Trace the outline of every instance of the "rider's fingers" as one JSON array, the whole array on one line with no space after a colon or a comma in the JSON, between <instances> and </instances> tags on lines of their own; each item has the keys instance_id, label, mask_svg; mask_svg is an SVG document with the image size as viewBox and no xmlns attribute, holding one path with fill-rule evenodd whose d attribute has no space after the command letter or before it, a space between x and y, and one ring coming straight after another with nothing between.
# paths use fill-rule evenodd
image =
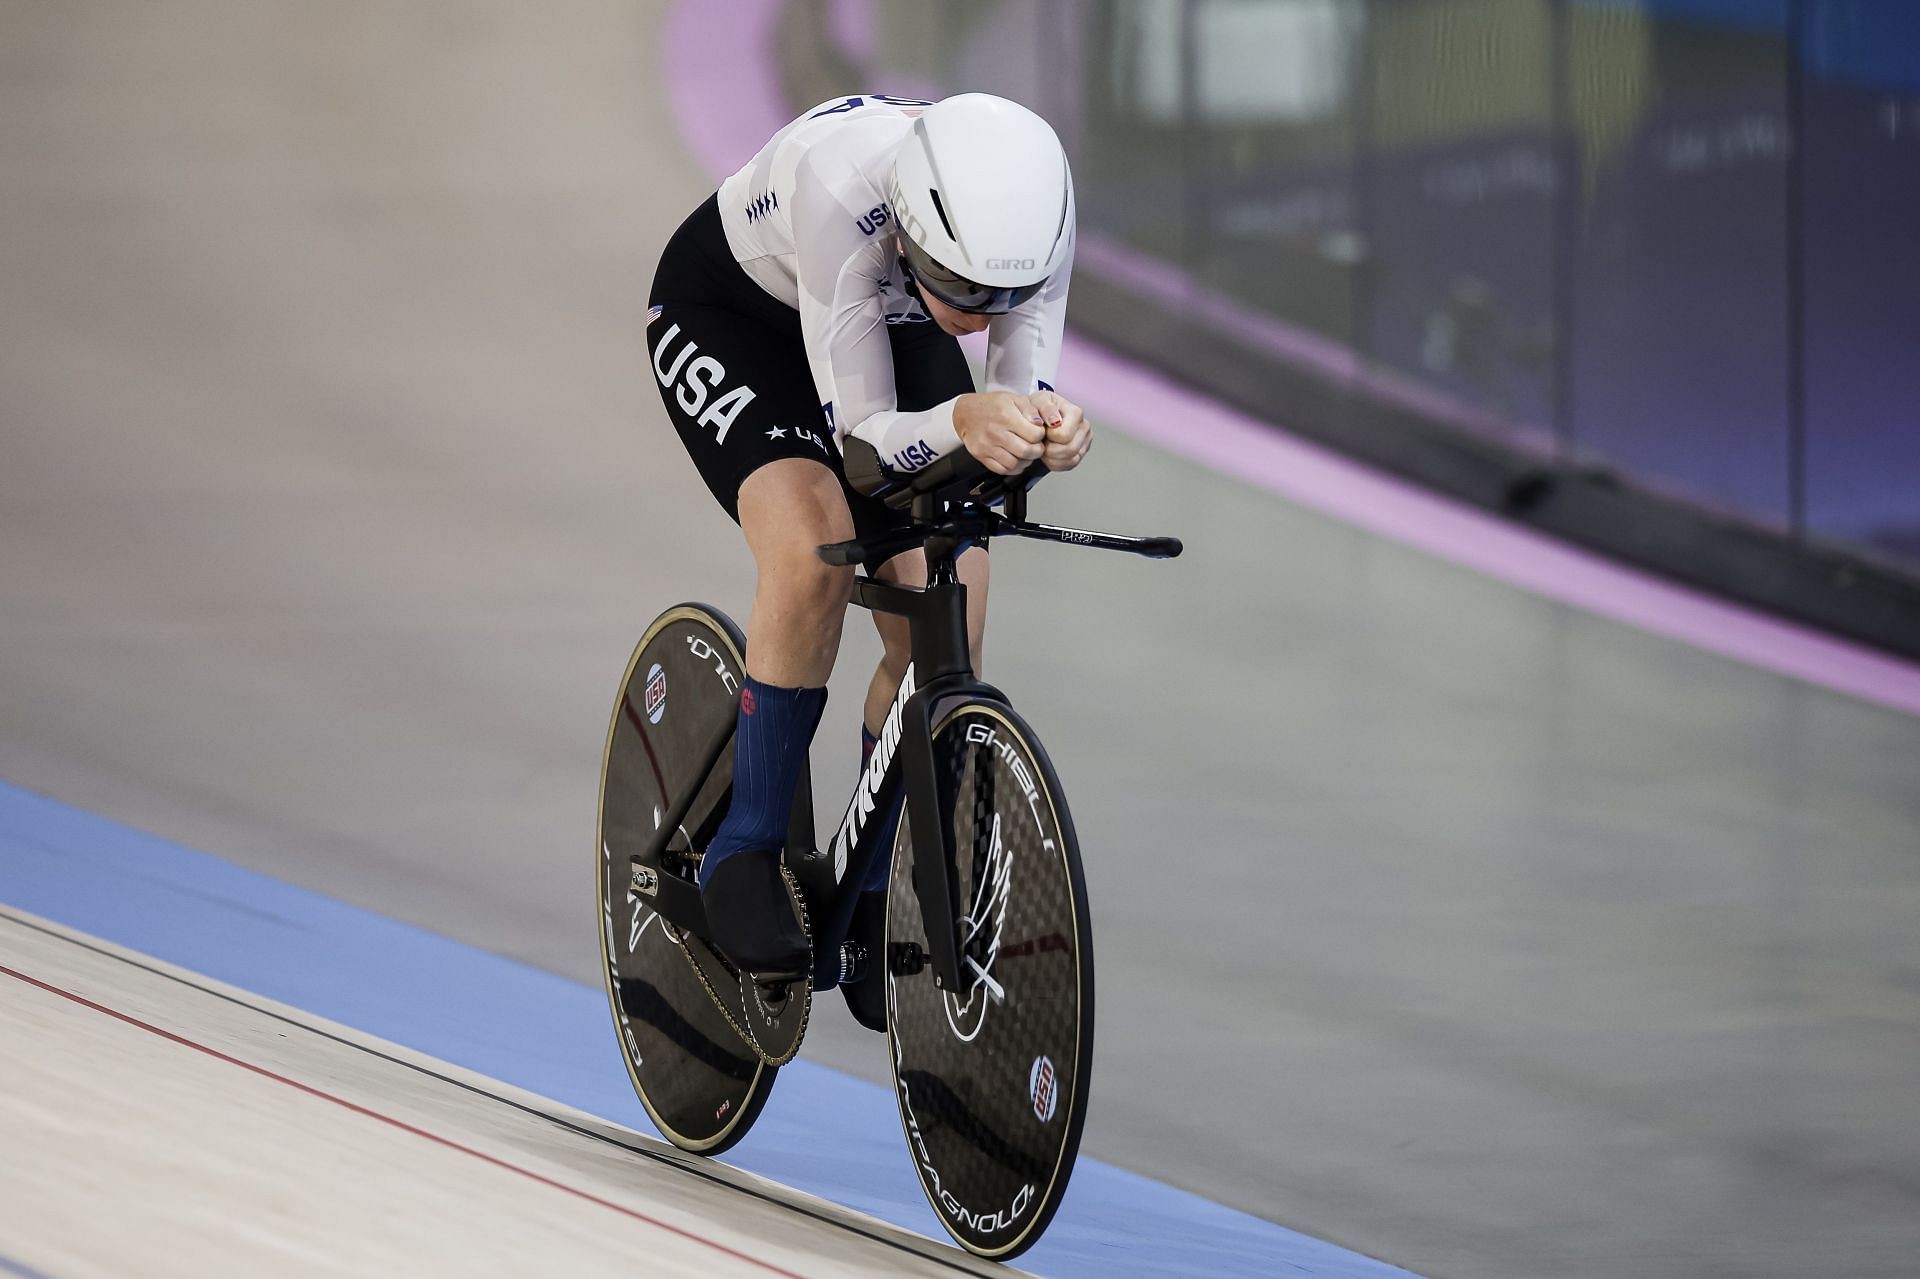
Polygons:
<instances>
[{"instance_id":1,"label":"rider's fingers","mask_svg":"<svg viewBox=\"0 0 1920 1279\"><path fill-rule=\"evenodd\" d=\"M999 450L989 435L977 434L972 438L963 441L963 446L976 460L989 469L998 472L1001 464L998 456Z\"/></svg>"},{"instance_id":2,"label":"rider's fingers","mask_svg":"<svg viewBox=\"0 0 1920 1279\"><path fill-rule=\"evenodd\" d=\"M1050 429L1045 454L1049 470L1070 470L1077 466L1090 448L1092 439L1092 428L1077 408L1070 406L1067 420L1059 427Z\"/></svg>"},{"instance_id":3,"label":"rider's fingers","mask_svg":"<svg viewBox=\"0 0 1920 1279\"><path fill-rule=\"evenodd\" d=\"M1069 411L1078 411L1056 393L1042 390L1029 397L1044 425L1051 431L1060 428L1067 419Z\"/></svg>"},{"instance_id":4,"label":"rider's fingers","mask_svg":"<svg viewBox=\"0 0 1920 1279\"><path fill-rule=\"evenodd\" d=\"M1000 475L1012 475L1022 469L1022 465L1016 457L1005 448L993 447L986 450L980 456L980 460L991 470Z\"/></svg>"},{"instance_id":5,"label":"rider's fingers","mask_svg":"<svg viewBox=\"0 0 1920 1279\"><path fill-rule=\"evenodd\" d=\"M1073 445L1078 443L1088 435L1090 428L1085 419L1077 410L1070 410L1057 425L1051 426L1048 431L1048 443L1060 445Z\"/></svg>"},{"instance_id":6,"label":"rider's fingers","mask_svg":"<svg viewBox=\"0 0 1920 1279\"><path fill-rule=\"evenodd\" d=\"M1006 410L999 419L1009 430L1027 440L1040 440L1045 438L1046 429L1041 419L1041 412L1027 396L1009 394L1006 401Z\"/></svg>"},{"instance_id":7,"label":"rider's fingers","mask_svg":"<svg viewBox=\"0 0 1920 1279\"><path fill-rule=\"evenodd\" d=\"M1034 418L1014 416L1010 416L1002 421L1009 432L1023 441L1037 444L1045 440L1048 429Z\"/></svg>"}]
</instances>

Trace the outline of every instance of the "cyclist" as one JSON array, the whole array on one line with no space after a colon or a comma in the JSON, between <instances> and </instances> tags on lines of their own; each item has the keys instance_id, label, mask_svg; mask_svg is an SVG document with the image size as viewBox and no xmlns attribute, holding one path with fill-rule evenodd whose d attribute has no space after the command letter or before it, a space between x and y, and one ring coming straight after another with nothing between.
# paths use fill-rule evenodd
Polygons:
<instances>
[{"instance_id":1,"label":"cyclist","mask_svg":"<svg viewBox=\"0 0 1920 1279\"><path fill-rule=\"evenodd\" d=\"M678 228L664 251L651 288L647 336L653 371L677 433L714 497L742 529L758 570L736 734L732 805L702 859L698 880L713 939L732 960L755 972L802 971L809 946L778 868L798 775L820 717L851 591L852 571L822 564L816 546L883 531L906 518L847 486L839 446L849 434L873 444L888 469L910 472L961 446L997 473L1014 474L1041 458L1052 471L1077 467L1092 441L1083 410L1054 390L1074 240L1074 202L1067 160L1051 127L1023 106L985 94L964 94L935 103L873 95L826 101L787 125ZM905 619L874 614L885 650L864 702L863 752L870 753L910 656ZM971 653L978 668L988 582L987 555L977 546L961 555L956 571L967 586ZM872 867L855 918L855 935L879 923L886 865ZM925 558L916 550L867 567L885 580L923 585ZM956 336L987 330L986 390L976 391ZM846 992L858 1020L884 1029L879 981Z\"/></svg>"}]
</instances>

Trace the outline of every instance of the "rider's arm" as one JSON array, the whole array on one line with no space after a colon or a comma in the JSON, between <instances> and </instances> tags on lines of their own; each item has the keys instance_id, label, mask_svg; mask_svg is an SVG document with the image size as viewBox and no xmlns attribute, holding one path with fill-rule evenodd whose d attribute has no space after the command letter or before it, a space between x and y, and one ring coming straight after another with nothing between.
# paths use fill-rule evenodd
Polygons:
<instances>
[{"instance_id":1,"label":"rider's arm","mask_svg":"<svg viewBox=\"0 0 1920 1279\"><path fill-rule=\"evenodd\" d=\"M861 232L860 216L880 200L856 175L848 175L839 191L814 169L809 156L796 172L792 209L800 317L811 370L830 427L870 442L889 466L904 471L916 470L961 445L953 424L954 399L919 413L897 409L892 354L881 305L880 287L891 271L892 222L883 223L869 233Z\"/></svg>"},{"instance_id":2,"label":"rider's arm","mask_svg":"<svg viewBox=\"0 0 1920 1279\"><path fill-rule=\"evenodd\" d=\"M985 366L986 389L1010 391L1022 395L1054 387L1059 362L1075 242L1070 238L1066 255L1041 292L1011 312L995 317L989 325L989 348Z\"/></svg>"}]
</instances>

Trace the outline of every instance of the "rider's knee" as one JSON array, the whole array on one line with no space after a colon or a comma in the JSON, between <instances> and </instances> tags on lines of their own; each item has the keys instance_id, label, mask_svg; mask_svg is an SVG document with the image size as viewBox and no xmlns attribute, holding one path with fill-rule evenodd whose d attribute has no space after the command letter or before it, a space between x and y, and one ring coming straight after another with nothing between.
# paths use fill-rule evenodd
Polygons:
<instances>
[{"instance_id":1,"label":"rider's knee","mask_svg":"<svg viewBox=\"0 0 1920 1279\"><path fill-rule=\"evenodd\" d=\"M782 554L760 557L758 563L759 591L780 596L786 610L813 612L830 617L840 617L850 602L854 577L853 569L826 565L813 554L814 541L809 540L803 545L797 541Z\"/></svg>"},{"instance_id":2,"label":"rider's knee","mask_svg":"<svg viewBox=\"0 0 1920 1279\"><path fill-rule=\"evenodd\" d=\"M803 559L809 579L810 592L836 615L841 615L851 602L855 573L854 568L829 566L820 561L809 546L807 555Z\"/></svg>"},{"instance_id":3,"label":"rider's knee","mask_svg":"<svg viewBox=\"0 0 1920 1279\"><path fill-rule=\"evenodd\" d=\"M740 488L738 506L741 526L753 554L763 590L769 586L797 601L817 601L822 608L844 608L851 596L853 569L827 565L815 554L818 545L850 539L854 533L852 517L834 474L823 465L787 459L756 470Z\"/></svg>"},{"instance_id":4,"label":"rider's knee","mask_svg":"<svg viewBox=\"0 0 1920 1279\"><path fill-rule=\"evenodd\" d=\"M805 459L781 459L756 469L740 486L737 497L738 520L750 543L801 535L817 537L852 536L852 518L837 477L827 466Z\"/></svg>"}]
</instances>

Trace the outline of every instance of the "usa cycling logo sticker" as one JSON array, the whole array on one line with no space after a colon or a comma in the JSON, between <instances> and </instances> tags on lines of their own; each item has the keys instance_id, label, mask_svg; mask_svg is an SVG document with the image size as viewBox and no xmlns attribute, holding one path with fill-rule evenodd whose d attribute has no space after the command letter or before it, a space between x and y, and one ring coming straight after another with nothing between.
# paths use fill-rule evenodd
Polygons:
<instances>
[{"instance_id":1,"label":"usa cycling logo sticker","mask_svg":"<svg viewBox=\"0 0 1920 1279\"><path fill-rule=\"evenodd\" d=\"M663 311L663 305L656 304L649 307L647 323L650 327L652 323L660 318Z\"/></svg>"},{"instance_id":2,"label":"usa cycling logo sticker","mask_svg":"<svg viewBox=\"0 0 1920 1279\"><path fill-rule=\"evenodd\" d=\"M654 663L648 671L645 693L645 703L647 715L650 722L656 725L660 723L665 711L667 687L665 671L659 663Z\"/></svg>"},{"instance_id":3,"label":"usa cycling logo sticker","mask_svg":"<svg viewBox=\"0 0 1920 1279\"><path fill-rule=\"evenodd\" d=\"M1035 1058L1030 1069L1030 1096L1033 1111L1039 1121L1045 1123L1051 1120L1057 1108L1058 1092L1055 1070L1050 1058L1044 1054Z\"/></svg>"}]
</instances>

